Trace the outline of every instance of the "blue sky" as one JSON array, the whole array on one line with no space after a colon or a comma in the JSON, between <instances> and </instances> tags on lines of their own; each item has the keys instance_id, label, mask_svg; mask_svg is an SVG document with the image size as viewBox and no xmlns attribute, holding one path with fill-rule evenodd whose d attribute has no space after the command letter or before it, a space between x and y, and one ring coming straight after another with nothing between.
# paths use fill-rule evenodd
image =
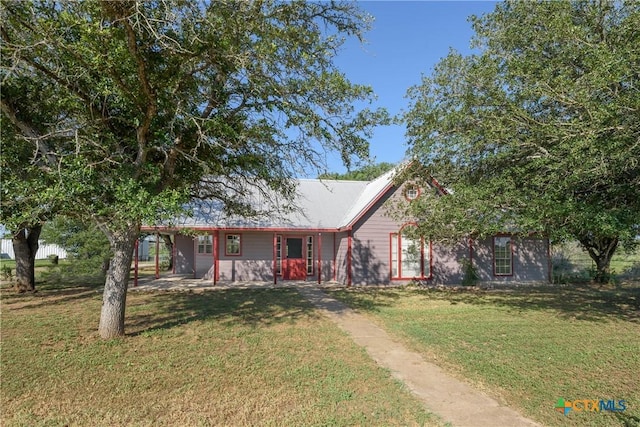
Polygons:
<instances>
[{"instance_id":1,"label":"blue sky","mask_svg":"<svg viewBox=\"0 0 640 427\"><path fill-rule=\"evenodd\" d=\"M336 60L336 64L352 82L372 86L378 98L376 105L385 108L393 115L407 109L409 100L404 97L408 88L419 83L422 75L430 75L434 66L453 48L462 53L469 53L473 31L467 19L470 15L482 15L493 11L496 2L482 1L360 1L358 6L375 18L371 31L365 34L366 44L361 44L356 40L348 40ZM405 157L407 147L405 143L404 128L398 125L378 128L370 142L370 154L376 163L385 162L397 163ZM337 157L328 161L332 172L344 172L345 168Z\"/></svg>"}]
</instances>

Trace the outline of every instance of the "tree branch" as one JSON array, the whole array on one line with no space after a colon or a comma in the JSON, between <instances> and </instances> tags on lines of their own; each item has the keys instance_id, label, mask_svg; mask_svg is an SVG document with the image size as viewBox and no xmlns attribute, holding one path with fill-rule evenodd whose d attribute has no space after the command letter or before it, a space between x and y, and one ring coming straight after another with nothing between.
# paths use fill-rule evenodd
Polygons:
<instances>
[{"instance_id":1,"label":"tree branch","mask_svg":"<svg viewBox=\"0 0 640 427\"><path fill-rule=\"evenodd\" d=\"M22 133L25 137L36 142L36 151L41 153L41 154L46 161L49 167L55 168L57 164L57 159L50 148L41 135L33 126L18 118L14 108L2 99L0 102L0 107L2 112Z\"/></svg>"}]
</instances>

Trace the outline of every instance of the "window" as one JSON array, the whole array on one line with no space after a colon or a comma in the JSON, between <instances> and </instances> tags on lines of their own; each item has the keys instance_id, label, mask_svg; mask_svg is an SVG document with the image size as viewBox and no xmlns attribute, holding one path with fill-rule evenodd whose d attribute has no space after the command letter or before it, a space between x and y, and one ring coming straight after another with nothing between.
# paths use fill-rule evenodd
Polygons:
<instances>
[{"instance_id":1,"label":"window","mask_svg":"<svg viewBox=\"0 0 640 427\"><path fill-rule=\"evenodd\" d=\"M236 256L241 255L241 236L238 234L227 234L225 240L225 255Z\"/></svg>"},{"instance_id":2,"label":"window","mask_svg":"<svg viewBox=\"0 0 640 427\"><path fill-rule=\"evenodd\" d=\"M307 275L313 275L314 271L313 254L313 236L308 236L306 240L306 265Z\"/></svg>"},{"instance_id":3,"label":"window","mask_svg":"<svg viewBox=\"0 0 640 427\"><path fill-rule=\"evenodd\" d=\"M494 237L494 274L497 276L501 276L512 275L513 272L512 245L511 237L507 236L502 236L498 237Z\"/></svg>"},{"instance_id":4,"label":"window","mask_svg":"<svg viewBox=\"0 0 640 427\"><path fill-rule=\"evenodd\" d=\"M201 236L197 236L197 253L200 254L211 254L213 249L212 236L210 235L203 235Z\"/></svg>"},{"instance_id":5,"label":"window","mask_svg":"<svg viewBox=\"0 0 640 427\"><path fill-rule=\"evenodd\" d=\"M420 194L420 190L417 186L413 185L408 185L405 190L404 193L405 198L410 201L414 200L418 198Z\"/></svg>"},{"instance_id":6,"label":"window","mask_svg":"<svg viewBox=\"0 0 640 427\"><path fill-rule=\"evenodd\" d=\"M391 233L391 278L398 279L423 278L430 276L430 271L429 252L426 247L423 239L414 239L399 233Z\"/></svg>"},{"instance_id":7,"label":"window","mask_svg":"<svg viewBox=\"0 0 640 427\"><path fill-rule=\"evenodd\" d=\"M282 275L282 237L281 235L277 235L276 240L276 274L278 275Z\"/></svg>"}]
</instances>

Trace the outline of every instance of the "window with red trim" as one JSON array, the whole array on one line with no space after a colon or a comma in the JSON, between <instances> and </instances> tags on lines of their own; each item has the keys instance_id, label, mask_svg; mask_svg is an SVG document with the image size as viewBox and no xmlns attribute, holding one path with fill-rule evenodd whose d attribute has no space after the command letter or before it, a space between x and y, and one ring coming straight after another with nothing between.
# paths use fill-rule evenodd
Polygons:
<instances>
[{"instance_id":1,"label":"window with red trim","mask_svg":"<svg viewBox=\"0 0 640 427\"><path fill-rule=\"evenodd\" d=\"M404 191L404 195L407 200L411 201L417 199L420 195L420 190L417 186L413 185L407 185Z\"/></svg>"},{"instance_id":2,"label":"window with red trim","mask_svg":"<svg viewBox=\"0 0 640 427\"><path fill-rule=\"evenodd\" d=\"M407 236L402 233L392 233L390 237L391 248L390 255L391 277L394 279L424 278L430 275L429 249L422 238L412 238Z\"/></svg>"},{"instance_id":3,"label":"window with red trim","mask_svg":"<svg viewBox=\"0 0 640 427\"><path fill-rule=\"evenodd\" d=\"M282 242L283 240L281 235L277 235L276 238L276 271L277 275L282 275Z\"/></svg>"},{"instance_id":4,"label":"window with red trim","mask_svg":"<svg viewBox=\"0 0 640 427\"><path fill-rule=\"evenodd\" d=\"M513 274L512 240L510 236L498 236L493 239L494 247L494 274L497 276L508 276Z\"/></svg>"},{"instance_id":5,"label":"window with red trim","mask_svg":"<svg viewBox=\"0 0 640 427\"><path fill-rule=\"evenodd\" d=\"M307 236L306 241L306 263L307 275L313 275L314 273L313 250L313 236Z\"/></svg>"},{"instance_id":6,"label":"window with red trim","mask_svg":"<svg viewBox=\"0 0 640 427\"><path fill-rule=\"evenodd\" d=\"M225 255L230 256L237 256L241 255L241 234L226 234L225 239Z\"/></svg>"}]
</instances>

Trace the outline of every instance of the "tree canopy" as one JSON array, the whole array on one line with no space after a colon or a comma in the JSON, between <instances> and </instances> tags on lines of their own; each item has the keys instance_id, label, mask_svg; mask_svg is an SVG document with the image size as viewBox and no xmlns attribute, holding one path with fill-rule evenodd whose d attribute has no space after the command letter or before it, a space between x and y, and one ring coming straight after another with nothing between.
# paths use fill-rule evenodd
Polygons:
<instances>
[{"instance_id":1,"label":"tree canopy","mask_svg":"<svg viewBox=\"0 0 640 427\"><path fill-rule=\"evenodd\" d=\"M370 181L375 179L394 168L394 164L386 162L376 163L363 166L354 170L348 171L344 173L323 173L318 176L319 179L336 180Z\"/></svg>"},{"instance_id":2,"label":"tree canopy","mask_svg":"<svg viewBox=\"0 0 640 427\"><path fill-rule=\"evenodd\" d=\"M410 207L412 214L421 219L422 234L445 238L510 231L521 233L541 232L556 240L577 239L597 264L599 281L606 278L611 256L619 244L633 246L640 231L640 33L640 3L588 1L558 2L529 2L509 1L498 5L492 13L471 19L476 34L472 44L479 52L466 57L452 50L420 84L409 90L410 108L404 116L411 154L453 194L449 197L432 197Z\"/></svg>"},{"instance_id":3,"label":"tree canopy","mask_svg":"<svg viewBox=\"0 0 640 427\"><path fill-rule=\"evenodd\" d=\"M331 61L347 35L361 38L370 20L354 4L337 2L220 1L152 2L68 1L6 2L2 4L2 88L3 140L7 126L20 162L44 177L30 194L39 208L53 207L68 215L93 219L109 238L113 258L106 279L100 327L102 337L123 335L126 292L132 249L142 221L152 222L176 213L190 197L211 198L223 203L228 210L253 215L244 199L249 186L258 187L265 194L293 194L292 177L303 171L318 174L323 168L324 150L339 151L345 164L367 156L370 128L386 118L385 111L355 110L354 103L373 99L371 88L350 83ZM2 190L16 206L29 200L18 198L24 186L17 178Z\"/></svg>"}]
</instances>

